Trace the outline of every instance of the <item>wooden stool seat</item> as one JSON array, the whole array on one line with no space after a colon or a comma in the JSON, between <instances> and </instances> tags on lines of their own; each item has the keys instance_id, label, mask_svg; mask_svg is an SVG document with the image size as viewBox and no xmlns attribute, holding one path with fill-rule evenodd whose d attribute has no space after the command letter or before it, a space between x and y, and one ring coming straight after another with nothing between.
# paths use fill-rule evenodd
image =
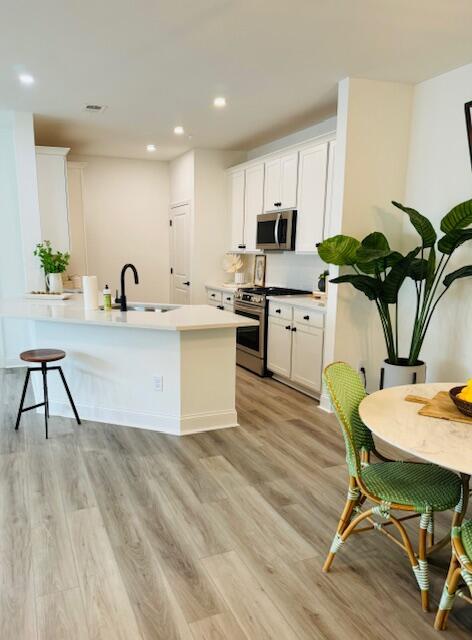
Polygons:
<instances>
[{"instance_id":1,"label":"wooden stool seat","mask_svg":"<svg viewBox=\"0 0 472 640\"><path fill-rule=\"evenodd\" d=\"M21 353L20 357L23 361L35 363L51 362L63 359L66 355L64 351L57 349L35 349L27 351Z\"/></svg>"}]
</instances>

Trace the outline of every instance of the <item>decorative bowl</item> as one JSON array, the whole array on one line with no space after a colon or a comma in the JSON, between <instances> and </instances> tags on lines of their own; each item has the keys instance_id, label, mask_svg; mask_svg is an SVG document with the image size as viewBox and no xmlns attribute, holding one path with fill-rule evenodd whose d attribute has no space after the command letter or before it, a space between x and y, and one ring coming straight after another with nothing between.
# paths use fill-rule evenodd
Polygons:
<instances>
[{"instance_id":1,"label":"decorative bowl","mask_svg":"<svg viewBox=\"0 0 472 640\"><path fill-rule=\"evenodd\" d=\"M461 413L469 417L472 417L472 403L461 399L456 396L463 390L466 385L462 385L464 386L459 386L452 388L449 392L450 397L454 403Z\"/></svg>"}]
</instances>

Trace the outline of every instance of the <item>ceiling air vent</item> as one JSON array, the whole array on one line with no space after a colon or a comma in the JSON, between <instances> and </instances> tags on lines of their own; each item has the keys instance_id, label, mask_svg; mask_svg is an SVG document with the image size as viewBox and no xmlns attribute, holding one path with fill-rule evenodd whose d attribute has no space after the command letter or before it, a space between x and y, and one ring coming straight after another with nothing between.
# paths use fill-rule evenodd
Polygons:
<instances>
[{"instance_id":1,"label":"ceiling air vent","mask_svg":"<svg viewBox=\"0 0 472 640\"><path fill-rule=\"evenodd\" d=\"M84 106L84 111L92 113L100 113L104 111L107 107L103 105L92 104L88 104Z\"/></svg>"}]
</instances>

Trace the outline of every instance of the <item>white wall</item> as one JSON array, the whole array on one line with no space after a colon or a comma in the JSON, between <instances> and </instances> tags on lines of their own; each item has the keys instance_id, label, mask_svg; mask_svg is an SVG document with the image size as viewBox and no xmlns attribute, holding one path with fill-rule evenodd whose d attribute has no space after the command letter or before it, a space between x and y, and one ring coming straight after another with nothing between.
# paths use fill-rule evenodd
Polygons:
<instances>
[{"instance_id":1,"label":"white wall","mask_svg":"<svg viewBox=\"0 0 472 640\"><path fill-rule=\"evenodd\" d=\"M169 162L169 183L170 205L178 204L187 201L193 203L195 188L195 171L194 167L195 159L195 155L194 151L190 151Z\"/></svg>"},{"instance_id":2,"label":"white wall","mask_svg":"<svg viewBox=\"0 0 472 640\"><path fill-rule=\"evenodd\" d=\"M140 284L135 286L131 274L127 274L127 300L167 302L169 297L169 241L168 237L169 203L168 165L163 162L87 156L76 156L70 159L86 163L83 173L84 218L87 244L88 274L98 275L99 287L109 284L113 291L118 288L121 268L127 262L134 263L139 273Z\"/></svg>"},{"instance_id":3,"label":"white wall","mask_svg":"<svg viewBox=\"0 0 472 640\"><path fill-rule=\"evenodd\" d=\"M393 248L400 249L402 242L402 219L389 202L393 200L402 200L405 194L406 169L408 154L413 87L408 85L349 78L339 84L336 153L335 157L332 225L333 233L352 235L360 239L375 230L385 232ZM357 368L361 362L367 367L369 389L378 388L380 365L386 354L380 323L374 306L361 292L354 292L349 285L332 285L328 297L328 314L329 322L325 335L325 362L345 360Z\"/></svg>"},{"instance_id":4,"label":"white wall","mask_svg":"<svg viewBox=\"0 0 472 640\"><path fill-rule=\"evenodd\" d=\"M405 202L428 216L438 230L441 218L455 205L472 197L472 173L465 125L464 104L472 99L472 64L460 68L417 85L414 90L411 137ZM437 313L431 324L421 355L428 365L428 380L463 381L471 376L472 366L472 344L470 340L470 320L472 316L472 279L465 279L454 284L438 306ZM472 247L470 243L458 249L451 263L451 270L466 264L472 264ZM409 222L404 220L405 245L416 246ZM410 288L404 299L406 307L414 303L414 295Z\"/></svg>"}]
</instances>

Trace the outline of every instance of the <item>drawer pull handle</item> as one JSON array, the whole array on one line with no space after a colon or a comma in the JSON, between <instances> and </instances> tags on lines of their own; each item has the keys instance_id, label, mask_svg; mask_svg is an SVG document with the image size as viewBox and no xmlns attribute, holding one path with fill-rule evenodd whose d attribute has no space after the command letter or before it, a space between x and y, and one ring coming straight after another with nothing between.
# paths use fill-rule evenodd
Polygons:
<instances>
[{"instance_id":1,"label":"drawer pull handle","mask_svg":"<svg viewBox=\"0 0 472 640\"><path fill-rule=\"evenodd\" d=\"M217 295L213 293L212 292L211 297L215 298L216 296Z\"/></svg>"},{"instance_id":2,"label":"drawer pull handle","mask_svg":"<svg viewBox=\"0 0 472 640\"><path fill-rule=\"evenodd\" d=\"M224 310L224 306L223 305L219 305L218 304L217 309L222 310Z\"/></svg>"},{"instance_id":3,"label":"drawer pull handle","mask_svg":"<svg viewBox=\"0 0 472 640\"><path fill-rule=\"evenodd\" d=\"M279 314L281 313L281 309L276 309L275 312Z\"/></svg>"},{"instance_id":4,"label":"drawer pull handle","mask_svg":"<svg viewBox=\"0 0 472 640\"><path fill-rule=\"evenodd\" d=\"M294 326L291 330L292 332L296 332L297 330L296 326L295 328Z\"/></svg>"},{"instance_id":5,"label":"drawer pull handle","mask_svg":"<svg viewBox=\"0 0 472 640\"><path fill-rule=\"evenodd\" d=\"M285 326L286 331L287 330L290 330L292 328L290 327L292 326L289 325Z\"/></svg>"},{"instance_id":6,"label":"drawer pull handle","mask_svg":"<svg viewBox=\"0 0 472 640\"><path fill-rule=\"evenodd\" d=\"M308 321L310 318L310 316L309 315L305 315L303 318L303 319Z\"/></svg>"}]
</instances>

